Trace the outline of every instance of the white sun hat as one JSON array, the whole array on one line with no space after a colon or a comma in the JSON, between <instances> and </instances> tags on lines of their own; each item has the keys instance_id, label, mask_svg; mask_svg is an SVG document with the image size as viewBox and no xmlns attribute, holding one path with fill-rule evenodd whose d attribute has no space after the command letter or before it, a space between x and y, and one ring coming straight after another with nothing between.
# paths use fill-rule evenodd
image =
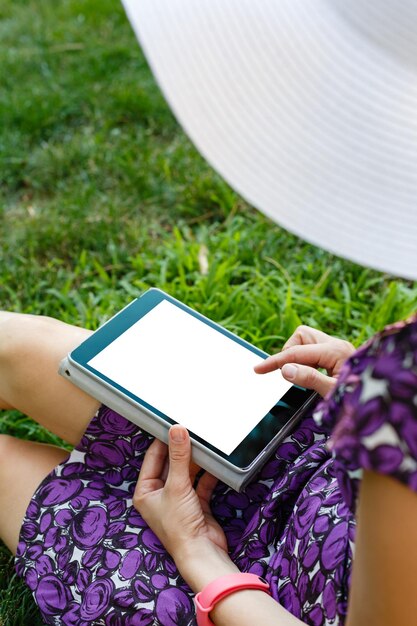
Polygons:
<instances>
[{"instance_id":1,"label":"white sun hat","mask_svg":"<svg viewBox=\"0 0 417 626\"><path fill-rule=\"evenodd\" d=\"M406 278L417 279L417 0L123 0L124 7L162 92L182 127L207 161L248 202L288 230L310 242L363 265Z\"/></svg>"}]
</instances>

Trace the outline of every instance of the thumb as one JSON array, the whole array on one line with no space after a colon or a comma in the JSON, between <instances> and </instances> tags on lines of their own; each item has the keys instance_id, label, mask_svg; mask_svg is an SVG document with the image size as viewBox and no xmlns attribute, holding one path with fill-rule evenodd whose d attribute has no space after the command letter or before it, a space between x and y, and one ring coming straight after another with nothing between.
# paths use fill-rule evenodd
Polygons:
<instances>
[{"instance_id":1,"label":"thumb","mask_svg":"<svg viewBox=\"0 0 417 626\"><path fill-rule=\"evenodd\" d=\"M167 479L167 483L172 487L178 487L182 488L190 482L190 472L191 446L188 431L182 426L178 424L171 427L169 433L169 470Z\"/></svg>"},{"instance_id":2,"label":"thumb","mask_svg":"<svg viewBox=\"0 0 417 626\"><path fill-rule=\"evenodd\" d=\"M305 388L314 390L323 397L329 393L336 383L336 379L323 374L313 367L302 365L289 363L284 365L281 370L283 377L290 382Z\"/></svg>"}]
</instances>

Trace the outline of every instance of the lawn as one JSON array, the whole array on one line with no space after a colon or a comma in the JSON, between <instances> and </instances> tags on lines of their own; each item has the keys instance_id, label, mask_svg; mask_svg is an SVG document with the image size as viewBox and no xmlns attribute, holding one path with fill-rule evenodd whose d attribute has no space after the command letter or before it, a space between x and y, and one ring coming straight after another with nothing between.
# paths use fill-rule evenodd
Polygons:
<instances>
[{"instance_id":1,"label":"lawn","mask_svg":"<svg viewBox=\"0 0 417 626\"><path fill-rule=\"evenodd\" d=\"M357 266L307 244L270 222L239 197L201 158L177 124L158 90L118 0L2 0L0 11L0 309L54 316L93 329L150 286L160 287L269 352L276 350L301 321L348 339L358 345L387 323L405 317L417 307L417 285ZM0 623L4 626L36 626L42 623L29 593L14 575L11 555L0 547ZM54 436L18 412L4 412L0 421L0 432L43 441L58 442Z\"/></svg>"}]
</instances>

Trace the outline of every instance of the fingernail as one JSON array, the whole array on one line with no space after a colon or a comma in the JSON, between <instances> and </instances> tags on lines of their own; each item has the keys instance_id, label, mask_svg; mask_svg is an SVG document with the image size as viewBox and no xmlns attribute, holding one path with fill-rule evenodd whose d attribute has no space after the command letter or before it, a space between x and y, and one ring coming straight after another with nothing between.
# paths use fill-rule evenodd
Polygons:
<instances>
[{"instance_id":1,"label":"fingernail","mask_svg":"<svg viewBox=\"0 0 417 626\"><path fill-rule=\"evenodd\" d=\"M185 441L186 434L184 429L182 428L171 428L170 432L172 441L176 442L177 443L181 443Z\"/></svg>"},{"instance_id":2,"label":"fingernail","mask_svg":"<svg viewBox=\"0 0 417 626\"><path fill-rule=\"evenodd\" d=\"M291 380L295 378L297 374L298 369L296 365L291 364L287 364L282 367L282 373L286 379L290 379Z\"/></svg>"}]
</instances>

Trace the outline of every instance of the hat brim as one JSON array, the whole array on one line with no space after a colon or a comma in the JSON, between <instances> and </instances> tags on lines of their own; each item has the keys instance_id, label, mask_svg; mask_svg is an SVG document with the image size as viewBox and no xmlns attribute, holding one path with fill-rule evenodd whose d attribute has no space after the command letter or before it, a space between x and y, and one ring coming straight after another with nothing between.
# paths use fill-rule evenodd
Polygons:
<instances>
[{"instance_id":1,"label":"hat brim","mask_svg":"<svg viewBox=\"0 0 417 626\"><path fill-rule=\"evenodd\" d=\"M123 0L124 6L154 74L172 110L185 131L205 158L235 190L251 204L294 234L333 253L367 266L409 279L417 279L417 74L412 64L405 62L359 28L339 8L339 2L296 0Z\"/></svg>"}]
</instances>

